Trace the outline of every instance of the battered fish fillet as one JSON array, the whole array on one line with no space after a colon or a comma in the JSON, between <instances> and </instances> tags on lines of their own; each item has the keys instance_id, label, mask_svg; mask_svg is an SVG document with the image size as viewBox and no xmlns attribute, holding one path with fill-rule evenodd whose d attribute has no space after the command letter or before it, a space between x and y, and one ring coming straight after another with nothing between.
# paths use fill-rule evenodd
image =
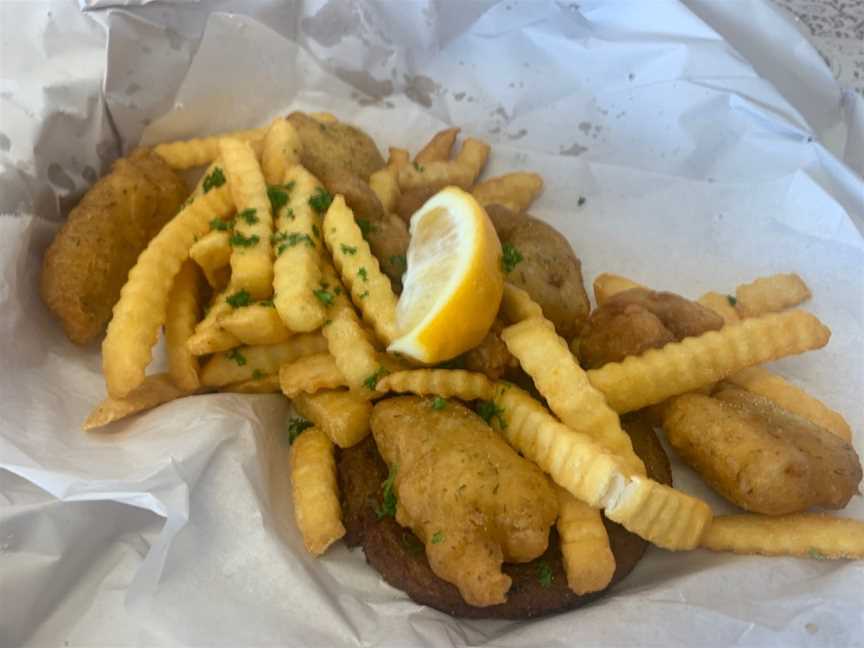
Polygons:
<instances>
[{"instance_id":1,"label":"battered fish fillet","mask_svg":"<svg viewBox=\"0 0 864 648\"><path fill-rule=\"evenodd\" d=\"M82 345L92 341L103 332L129 271L149 241L178 210L187 193L185 182L159 156L146 149L137 149L127 158L116 160L110 173L95 184L72 211L46 252L41 277L41 294L44 302L61 321L69 340Z\"/></svg>"},{"instance_id":2,"label":"battered fish fillet","mask_svg":"<svg viewBox=\"0 0 864 648\"><path fill-rule=\"evenodd\" d=\"M433 399L407 396L385 400L374 407L371 423L373 434L383 458L396 474L395 491L397 496L396 521L401 525L412 529L424 544L432 570L441 578L456 585L466 602L481 607L505 602L512 579L501 571L502 562L528 562L547 550L550 527L554 524L558 511L556 495L547 478L538 467L522 458L477 415L454 401L446 401L444 407L435 408Z\"/></svg>"},{"instance_id":3,"label":"battered fish fillet","mask_svg":"<svg viewBox=\"0 0 864 648\"><path fill-rule=\"evenodd\" d=\"M815 506L836 509L843 508L857 491L862 475L860 460L851 445L830 432L802 418L781 409L768 399L737 388L723 388L712 397L696 394L686 394L672 400L663 413L663 425L671 445L716 491L745 510L770 515L780 515L801 512Z\"/></svg>"},{"instance_id":4,"label":"battered fish fillet","mask_svg":"<svg viewBox=\"0 0 864 648\"><path fill-rule=\"evenodd\" d=\"M614 295L593 311L580 337L579 346L579 355L582 365L589 369L600 367L609 362L621 362L626 356L639 355L652 348L660 348L669 343L722 328L723 322L721 317L707 308L673 293L652 291L642 288L634 288Z\"/></svg>"}]
</instances>

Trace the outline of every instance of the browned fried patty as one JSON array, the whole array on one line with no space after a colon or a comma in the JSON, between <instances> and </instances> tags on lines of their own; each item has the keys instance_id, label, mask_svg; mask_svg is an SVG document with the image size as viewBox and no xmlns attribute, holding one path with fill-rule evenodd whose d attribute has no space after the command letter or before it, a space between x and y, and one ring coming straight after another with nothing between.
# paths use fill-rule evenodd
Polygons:
<instances>
[{"instance_id":1,"label":"browned fried patty","mask_svg":"<svg viewBox=\"0 0 864 648\"><path fill-rule=\"evenodd\" d=\"M41 279L41 292L44 302L59 318L69 339L79 344L91 342L104 330L130 269L149 241L177 211L187 192L184 182L159 156L145 149L137 149L130 157L118 160L109 174L95 184L72 211L46 252Z\"/></svg>"},{"instance_id":2,"label":"browned fried patty","mask_svg":"<svg viewBox=\"0 0 864 648\"><path fill-rule=\"evenodd\" d=\"M338 463L346 542L351 546L362 544L368 563L378 570L389 584L404 591L417 603L429 606L455 616L474 618L524 619L560 612L583 605L601 596L606 590L580 596L568 589L557 533L552 529L549 547L543 556L528 563L503 565L503 569L514 581L504 604L480 608L465 603L455 586L438 578L429 566L422 543L411 531L398 525L392 517L378 518L374 510L381 505L381 483L387 478L387 469L371 436L359 445L341 451ZM644 461L650 477L671 485L671 473L668 460L652 429L638 418L624 418L624 427L633 441L635 450ZM645 552L646 542L614 523L604 519L617 565L610 587L630 573Z\"/></svg>"}]
</instances>

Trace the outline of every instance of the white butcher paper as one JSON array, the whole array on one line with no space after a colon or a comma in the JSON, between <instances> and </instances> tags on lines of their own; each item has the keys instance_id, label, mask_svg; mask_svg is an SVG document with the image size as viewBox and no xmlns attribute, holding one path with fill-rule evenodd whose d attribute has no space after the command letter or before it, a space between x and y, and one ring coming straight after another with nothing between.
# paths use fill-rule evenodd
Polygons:
<instances>
[{"instance_id":1,"label":"white butcher paper","mask_svg":"<svg viewBox=\"0 0 864 648\"><path fill-rule=\"evenodd\" d=\"M256 438L285 426L290 409L282 396L201 395L174 402L94 434L80 432L80 423L104 394L98 345L83 349L70 344L37 295L41 256L75 199L121 155L142 144L254 126L295 109L329 111L370 131L380 146L419 147L435 130L454 125L493 144L488 175L521 168L542 173L546 190L532 211L566 234L583 262L587 287L599 272L613 272L694 298L710 289L727 292L759 275L793 271L805 277L814 295L806 307L833 329L827 348L776 363L774 368L844 414L864 452L864 100L840 87L791 19L763 0L505 1L118 2L83 1L0 3L0 548L0 646L398 646L402 645L587 646L864 646L864 563L733 556L702 551L671 553L652 547L633 573L605 598L580 610L528 622L459 620L413 603L367 566L361 550L335 546L320 560L306 555L297 532L277 536L255 454ZM673 457L676 486L706 499L718 514L732 510ZM864 520L861 496L841 514Z\"/></svg>"}]
</instances>

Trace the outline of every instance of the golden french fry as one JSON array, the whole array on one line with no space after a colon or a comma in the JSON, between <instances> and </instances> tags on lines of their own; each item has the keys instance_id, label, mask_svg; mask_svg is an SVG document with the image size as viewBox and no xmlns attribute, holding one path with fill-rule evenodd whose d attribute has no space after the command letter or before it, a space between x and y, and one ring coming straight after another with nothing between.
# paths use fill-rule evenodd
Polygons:
<instances>
[{"instance_id":1,"label":"golden french fry","mask_svg":"<svg viewBox=\"0 0 864 648\"><path fill-rule=\"evenodd\" d=\"M169 298L166 314L165 331L166 344L170 377L179 388L188 391L194 391L200 387L198 359L187 349L187 341L194 332L201 308L200 280L197 267L191 260L187 260L182 266L174 281Z\"/></svg>"},{"instance_id":2,"label":"golden french fry","mask_svg":"<svg viewBox=\"0 0 864 648\"><path fill-rule=\"evenodd\" d=\"M224 289L223 283L230 274L231 247L229 243L230 233L225 230L212 230L197 240L189 250L189 255L201 268L209 284L214 287L219 286Z\"/></svg>"},{"instance_id":3,"label":"golden french fry","mask_svg":"<svg viewBox=\"0 0 864 648\"><path fill-rule=\"evenodd\" d=\"M516 323L523 320L531 318L543 318L542 308L531 298L528 292L521 288L509 283L505 282L502 302L501 307L507 321L511 323Z\"/></svg>"},{"instance_id":4,"label":"golden french fry","mask_svg":"<svg viewBox=\"0 0 864 648\"><path fill-rule=\"evenodd\" d=\"M786 274L778 274L759 278L748 284L739 285L736 289L736 309L741 317L753 317L769 313L776 312L795 306L810 298L811 293L808 287L801 277L793 272Z\"/></svg>"},{"instance_id":5,"label":"golden french fry","mask_svg":"<svg viewBox=\"0 0 864 648\"><path fill-rule=\"evenodd\" d=\"M397 170L405 166L410 164L410 153L405 149L394 147L389 147L389 155L387 163L387 166Z\"/></svg>"},{"instance_id":6,"label":"golden french fry","mask_svg":"<svg viewBox=\"0 0 864 648\"><path fill-rule=\"evenodd\" d=\"M284 179L286 187L291 187L287 204L278 210L276 222L276 232L273 239L276 257L274 264L274 302L278 313L287 327L292 331L307 332L320 328L327 317L325 303L315 295L321 288L320 218L311 204L326 194L318 180L301 165L296 165L288 169Z\"/></svg>"},{"instance_id":7,"label":"golden french fry","mask_svg":"<svg viewBox=\"0 0 864 648\"><path fill-rule=\"evenodd\" d=\"M300 415L309 420L329 437L333 443L342 448L347 448L357 444L367 436L370 430L370 419L372 412L372 404L366 399L346 391L323 391L313 394L299 393L292 400L292 405Z\"/></svg>"},{"instance_id":8,"label":"golden french fry","mask_svg":"<svg viewBox=\"0 0 864 648\"><path fill-rule=\"evenodd\" d=\"M587 372L590 382L604 394L609 405L620 414L658 403L669 397L697 389L725 378L742 369L824 346L830 338L830 330L811 314L800 310L795 310L748 319L726 326L722 329L668 344L660 349L652 349L639 356L632 356L619 363L609 363L600 368Z\"/></svg>"},{"instance_id":9,"label":"golden french fry","mask_svg":"<svg viewBox=\"0 0 864 648\"><path fill-rule=\"evenodd\" d=\"M578 595L601 590L608 586L615 572L616 562L610 546L607 532L600 512L575 498L567 491L558 487L559 516L556 525L560 538L563 563L569 588Z\"/></svg>"},{"instance_id":10,"label":"golden french fry","mask_svg":"<svg viewBox=\"0 0 864 648\"><path fill-rule=\"evenodd\" d=\"M222 326L221 320L233 310L227 300L233 292L229 289L215 295L212 299L204 319L198 323L193 334L187 340L187 348L195 356L205 355L235 348L240 345L240 341Z\"/></svg>"},{"instance_id":11,"label":"golden french fry","mask_svg":"<svg viewBox=\"0 0 864 648\"><path fill-rule=\"evenodd\" d=\"M327 389L334 389L347 386L347 381L339 369L333 356L328 353L311 354L293 362L283 365L279 371L280 384L283 394L292 399L301 393L313 393Z\"/></svg>"},{"instance_id":12,"label":"golden french fry","mask_svg":"<svg viewBox=\"0 0 864 648\"><path fill-rule=\"evenodd\" d=\"M397 175L395 167L387 166L371 174L369 181L369 185L380 201L385 213L390 214L395 212L399 200L400 192Z\"/></svg>"},{"instance_id":13,"label":"golden french fry","mask_svg":"<svg viewBox=\"0 0 864 648\"><path fill-rule=\"evenodd\" d=\"M109 396L90 413L82 426L83 431L103 426L136 413L148 410L162 404L190 394L195 392L179 388L168 374L148 375L143 382L125 397L116 399Z\"/></svg>"},{"instance_id":14,"label":"golden french fry","mask_svg":"<svg viewBox=\"0 0 864 648\"><path fill-rule=\"evenodd\" d=\"M468 169L471 175L471 186L476 181L486 164L491 148L486 142L478 139L469 137L464 141L455 161L460 166Z\"/></svg>"},{"instance_id":15,"label":"golden french fry","mask_svg":"<svg viewBox=\"0 0 864 648\"><path fill-rule=\"evenodd\" d=\"M495 392L495 385L483 374L460 370L432 369L418 369L393 373L383 377L378 381L376 389L381 392L389 392L412 393L419 395L435 395L447 398L454 397L467 401L479 399L491 400Z\"/></svg>"},{"instance_id":16,"label":"golden french fry","mask_svg":"<svg viewBox=\"0 0 864 648\"><path fill-rule=\"evenodd\" d=\"M211 163L220 155L220 148L219 143L222 138L229 138L244 141L261 140L264 136L267 128L257 128L248 130L236 131L210 137L200 138L163 143L155 146L153 150L165 160L168 165L175 169L182 170Z\"/></svg>"},{"instance_id":17,"label":"golden french fry","mask_svg":"<svg viewBox=\"0 0 864 648\"><path fill-rule=\"evenodd\" d=\"M514 448L550 475L555 482L578 499L595 508L604 508L607 517L654 544L672 550L692 549L697 545L703 529L711 520L711 509L702 501L635 473L626 461L605 449L586 435L572 430L557 420L538 402L522 390L512 385L499 383L490 422Z\"/></svg>"},{"instance_id":18,"label":"golden french fry","mask_svg":"<svg viewBox=\"0 0 864 648\"><path fill-rule=\"evenodd\" d=\"M235 309L225 315L219 320L219 324L243 344L252 346L278 344L286 341L294 335L283 323L271 302L252 304L248 306Z\"/></svg>"},{"instance_id":19,"label":"golden french fry","mask_svg":"<svg viewBox=\"0 0 864 648\"><path fill-rule=\"evenodd\" d=\"M515 172L491 178L477 184L472 188L471 193L482 206L493 204L499 204L517 213L526 211L543 190L543 181L541 176L535 173L527 172Z\"/></svg>"},{"instance_id":20,"label":"golden french fry","mask_svg":"<svg viewBox=\"0 0 864 648\"><path fill-rule=\"evenodd\" d=\"M191 201L201 195L207 193L214 188L218 188L226 183L226 179L224 173L224 164L221 157L217 157L207 168L201 176L192 192L187 200Z\"/></svg>"},{"instance_id":21,"label":"golden french fry","mask_svg":"<svg viewBox=\"0 0 864 648\"><path fill-rule=\"evenodd\" d=\"M341 508L339 498L333 442L321 431L313 427L306 430L296 438L291 448L290 459L291 481L296 523L301 533L306 549L315 556L323 554L330 545L345 534L345 529L341 521Z\"/></svg>"},{"instance_id":22,"label":"golden french fry","mask_svg":"<svg viewBox=\"0 0 864 648\"><path fill-rule=\"evenodd\" d=\"M302 143L294 126L286 118L280 117L272 122L264 138L261 164L264 176L269 185L277 185L282 182L289 168L299 163L302 151Z\"/></svg>"},{"instance_id":23,"label":"golden french fry","mask_svg":"<svg viewBox=\"0 0 864 648\"><path fill-rule=\"evenodd\" d=\"M428 143L419 151L415 157L415 162L419 164L425 164L436 161L444 161L449 160L451 151L460 130L459 128L449 128L436 133Z\"/></svg>"},{"instance_id":24,"label":"golden french fry","mask_svg":"<svg viewBox=\"0 0 864 648\"><path fill-rule=\"evenodd\" d=\"M596 304L600 306L606 301L614 295L633 288L644 288L646 287L625 277L609 273L602 273L596 277L593 283L593 290Z\"/></svg>"},{"instance_id":25,"label":"golden french fry","mask_svg":"<svg viewBox=\"0 0 864 648\"><path fill-rule=\"evenodd\" d=\"M532 377L537 388L546 400L550 408L566 426L577 432L583 433L627 462L636 474L645 475L644 464L635 453L629 436L622 430L618 416L607 404L603 394L590 383L586 374L570 352L565 341L556 334L553 323L541 318L532 318L506 328L501 332L501 338L509 350L519 361L524 371Z\"/></svg>"},{"instance_id":26,"label":"golden french fry","mask_svg":"<svg viewBox=\"0 0 864 648\"><path fill-rule=\"evenodd\" d=\"M227 138L220 141L221 156L224 160L226 177L237 211L233 232L229 240L232 249L231 258L231 284L237 289L245 289L255 299L269 298L273 292L273 254L270 238L273 233L273 221L266 183L255 153L249 143L241 140Z\"/></svg>"},{"instance_id":27,"label":"golden french fry","mask_svg":"<svg viewBox=\"0 0 864 648\"><path fill-rule=\"evenodd\" d=\"M437 161L424 164L409 164L397 167L399 186L401 191L405 192L421 188L430 187L440 188L446 186L457 186L467 191L473 183L476 176L471 168L454 160L450 161Z\"/></svg>"},{"instance_id":28,"label":"golden french fry","mask_svg":"<svg viewBox=\"0 0 864 648\"><path fill-rule=\"evenodd\" d=\"M840 413L836 412L814 397L777 375L761 367L753 367L737 372L726 378L727 381L751 392L768 398L782 408L830 431L845 441L851 442L852 436L851 428Z\"/></svg>"},{"instance_id":29,"label":"golden french fry","mask_svg":"<svg viewBox=\"0 0 864 648\"><path fill-rule=\"evenodd\" d=\"M281 366L308 355L325 352L327 348L326 340L318 332L309 334L299 334L283 343L270 345L239 347L232 353L215 355L207 361L200 373L202 384L216 387L253 380L277 374Z\"/></svg>"},{"instance_id":30,"label":"golden french fry","mask_svg":"<svg viewBox=\"0 0 864 648\"><path fill-rule=\"evenodd\" d=\"M313 112L308 115L320 123L328 124L337 122L338 120L334 114L327 112Z\"/></svg>"},{"instance_id":31,"label":"golden french fry","mask_svg":"<svg viewBox=\"0 0 864 648\"><path fill-rule=\"evenodd\" d=\"M345 285L349 288L353 302L361 310L363 317L373 328L377 336L383 343L388 344L396 338L396 297L393 293L389 279L382 273L377 259L372 254L368 245L354 219L353 212L346 204L342 196L336 196L326 214L324 220L324 239Z\"/></svg>"},{"instance_id":32,"label":"golden french fry","mask_svg":"<svg viewBox=\"0 0 864 648\"><path fill-rule=\"evenodd\" d=\"M728 296L713 291L704 294L696 301L700 304L712 310L723 318L725 324L734 323L740 321L740 317L732 303L733 299Z\"/></svg>"},{"instance_id":33,"label":"golden french fry","mask_svg":"<svg viewBox=\"0 0 864 648\"><path fill-rule=\"evenodd\" d=\"M700 545L704 549L742 554L757 554L769 556L801 556L820 560L829 559L864 559L864 521L818 514L803 513L784 516L766 516L751 514L728 515L716 517L703 536Z\"/></svg>"},{"instance_id":34,"label":"golden french fry","mask_svg":"<svg viewBox=\"0 0 864 648\"><path fill-rule=\"evenodd\" d=\"M230 384L219 388L219 392L254 394L281 393L278 372L259 378Z\"/></svg>"},{"instance_id":35,"label":"golden french fry","mask_svg":"<svg viewBox=\"0 0 864 648\"><path fill-rule=\"evenodd\" d=\"M109 395L115 398L123 398L143 382L146 368L152 356L152 349L158 338L160 328L166 317L168 297L174 280L196 236L200 237L206 232L212 219L226 217L234 208L227 186L222 186L202 195L180 211L150 242L130 272L117 303L102 346L103 368Z\"/></svg>"}]
</instances>

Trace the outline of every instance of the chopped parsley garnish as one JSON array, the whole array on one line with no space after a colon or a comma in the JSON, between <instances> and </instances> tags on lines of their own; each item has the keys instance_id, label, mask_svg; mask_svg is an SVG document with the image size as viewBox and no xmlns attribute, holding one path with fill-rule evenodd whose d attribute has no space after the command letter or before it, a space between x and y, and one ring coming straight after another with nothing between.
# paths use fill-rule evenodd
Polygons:
<instances>
[{"instance_id":1,"label":"chopped parsley garnish","mask_svg":"<svg viewBox=\"0 0 864 648\"><path fill-rule=\"evenodd\" d=\"M407 270L407 260L405 255L391 255L389 259L390 264L398 271L402 274Z\"/></svg>"},{"instance_id":2,"label":"chopped parsley garnish","mask_svg":"<svg viewBox=\"0 0 864 648\"><path fill-rule=\"evenodd\" d=\"M727 300L731 306L735 307L737 303L737 299L735 296L731 295L727 295Z\"/></svg>"},{"instance_id":3,"label":"chopped parsley garnish","mask_svg":"<svg viewBox=\"0 0 864 648\"><path fill-rule=\"evenodd\" d=\"M293 443L302 432L313 426L312 422L300 417L296 417L289 420L288 427L287 429L289 445Z\"/></svg>"},{"instance_id":4,"label":"chopped parsley garnish","mask_svg":"<svg viewBox=\"0 0 864 648\"><path fill-rule=\"evenodd\" d=\"M278 186L271 186L267 188L267 194L271 204L271 209L274 214L280 210L283 207L287 205L289 197L287 192L282 188Z\"/></svg>"},{"instance_id":5,"label":"chopped parsley garnish","mask_svg":"<svg viewBox=\"0 0 864 648\"><path fill-rule=\"evenodd\" d=\"M229 220L227 221L220 218L215 218L210 221L211 230L226 231L232 228L232 222Z\"/></svg>"},{"instance_id":6,"label":"chopped parsley garnish","mask_svg":"<svg viewBox=\"0 0 864 648\"><path fill-rule=\"evenodd\" d=\"M577 206L581 206L580 207L586 203L587 201L587 199L583 196L579 196L578 200L577 201Z\"/></svg>"},{"instance_id":7,"label":"chopped parsley garnish","mask_svg":"<svg viewBox=\"0 0 864 648\"><path fill-rule=\"evenodd\" d=\"M277 246L276 255L279 256L287 249L295 246L304 242L307 246L314 248L315 244L311 237L307 234L296 232L287 233L285 232L279 232L271 237L272 243Z\"/></svg>"},{"instance_id":8,"label":"chopped parsley garnish","mask_svg":"<svg viewBox=\"0 0 864 648\"><path fill-rule=\"evenodd\" d=\"M227 303L236 309L237 308L248 306L251 299L251 295L246 289L241 289L226 298Z\"/></svg>"},{"instance_id":9,"label":"chopped parsley garnish","mask_svg":"<svg viewBox=\"0 0 864 648\"><path fill-rule=\"evenodd\" d=\"M375 507L375 512L379 520L385 517L394 517L396 511L397 497L394 491L394 486L395 480L398 470L398 464L394 464L389 469L388 476L381 486L382 496L382 501L381 505Z\"/></svg>"},{"instance_id":10,"label":"chopped parsley garnish","mask_svg":"<svg viewBox=\"0 0 864 648\"><path fill-rule=\"evenodd\" d=\"M311 229L312 233L315 237L320 239L320 231L317 225L313 224L312 225Z\"/></svg>"},{"instance_id":11,"label":"chopped parsley garnish","mask_svg":"<svg viewBox=\"0 0 864 648\"><path fill-rule=\"evenodd\" d=\"M340 247L342 253L348 255L355 255L357 251L357 248L353 246L349 246L343 243Z\"/></svg>"},{"instance_id":12,"label":"chopped parsley garnish","mask_svg":"<svg viewBox=\"0 0 864 648\"><path fill-rule=\"evenodd\" d=\"M369 291L367 290L360 294L359 297L360 299L364 299L368 297L369 295Z\"/></svg>"},{"instance_id":13,"label":"chopped parsley garnish","mask_svg":"<svg viewBox=\"0 0 864 648\"><path fill-rule=\"evenodd\" d=\"M368 282L368 275L367 271L365 267L361 267L360 269L359 267L357 274L364 282Z\"/></svg>"},{"instance_id":14,"label":"chopped parsley garnish","mask_svg":"<svg viewBox=\"0 0 864 648\"><path fill-rule=\"evenodd\" d=\"M309 198L308 203L318 214L324 214L327 210L332 202L333 198L331 194L321 187L317 187L313 196Z\"/></svg>"},{"instance_id":15,"label":"chopped parsley garnish","mask_svg":"<svg viewBox=\"0 0 864 648\"><path fill-rule=\"evenodd\" d=\"M438 544L443 541L444 537L444 535L442 531L437 531L432 535L431 539L431 543L434 544Z\"/></svg>"},{"instance_id":16,"label":"chopped parsley garnish","mask_svg":"<svg viewBox=\"0 0 864 648\"><path fill-rule=\"evenodd\" d=\"M234 361L238 366L244 366L247 362L246 358L242 354L239 350L235 348L225 354L227 358Z\"/></svg>"},{"instance_id":17,"label":"chopped parsley garnish","mask_svg":"<svg viewBox=\"0 0 864 648\"><path fill-rule=\"evenodd\" d=\"M502 429L507 427L505 419L503 418L504 410L491 401L478 401L476 408L476 413L491 427L493 419L497 419L499 424Z\"/></svg>"},{"instance_id":18,"label":"chopped parsley garnish","mask_svg":"<svg viewBox=\"0 0 864 648\"><path fill-rule=\"evenodd\" d=\"M211 189L220 187L225 184L226 179L221 167L215 167L212 172L205 177L202 184L202 189L204 194L207 194Z\"/></svg>"},{"instance_id":19,"label":"chopped parsley garnish","mask_svg":"<svg viewBox=\"0 0 864 648\"><path fill-rule=\"evenodd\" d=\"M389 373L387 369L383 367L379 367L375 372L366 378L363 382L364 386L369 390L373 390L376 388L378 381Z\"/></svg>"},{"instance_id":20,"label":"chopped parsley garnish","mask_svg":"<svg viewBox=\"0 0 864 648\"><path fill-rule=\"evenodd\" d=\"M257 369L257 368L253 371L252 375L252 379L255 380L259 380L265 377L265 373L260 369Z\"/></svg>"},{"instance_id":21,"label":"chopped parsley garnish","mask_svg":"<svg viewBox=\"0 0 864 648\"><path fill-rule=\"evenodd\" d=\"M425 169L422 165L415 161L413 163L413 168L414 166L415 170L422 173Z\"/></svg>"},{"instance_id":22,"label":"chopped parsley garnish","mask_svg":"<svg viewBox=\"0 0 864 648\"><path fill-rule=\"evenodd\" d=\"M828 558L827 556L815 548L812 547L808 549L808 556L813 559L820 560L827 560Z\"/></svg>"},{"instance_id":23,"label":"chopped parsley garnish","mask_svg":"<svg viewBox=\"0 0 864 648\"><path fill-rule=\"evenodd\" d=\"M237 216L248 224L251 225L258 223L259 219L256 212L256 209L252 208L248 208L241 211Z\"/></svg>"},{"instance_id":24,"label":"chopped parsley garnish","mask_svg":"<svg viewBox=\"0 0 864 648\"><path fill-rule=\"evenodd\" d=\"M357 218L355 221L359 228L364 239L368 241L368 235L377 229L375 227L369 220L361 218Z\"/></svg>"},{"instance_id":25,"label":"chopped parsley garnish","mask_svg":"<svg viewBox=\"0 0 864 648\"><path fill-rule=\"evenodd\" d=\"M267 299L263 300L259 300L258 305L266 307L275 307L275 305L273 299Z\"/></svg>"},{"instance_id":26,"label":"chopped parsley garnish","mask_svg":"<svg viewBox=\"0 0 864 648\"><path fill-rule=\"evenodd\" d=\"M537 578L541 586L548 589L552 584L554 580L554 576L550 567L544 560L538 563L536 571Z\"/></svg>"},{"instance_id":27,"label":"chopped parsley garnish","mask_svg":"<svg viewBox=\"0 0 864 648\"><path fill-rule=\"evenodd\" d=\"M509 274L524 258L517 248L506 242L502 247L502 256L501 263L505 274Z\"/></svg>"},{"instance_id":28,"label":"chopped parsley garnish","mask_svg":"<svg viewBox=\"0 0 864 648\"><path fill-rule=\"evenodd\" d=\"M334 295L325 288L327 287L323 287L318 289L314 289L313 293L320 302L326 306L332 306L334 299Z\"/></svg>"},{"instance_id":29,"label":"chopped parsley garnish","mask_svg":"<svg viewBox=\"0 0 864 648\"><path fill-rule=\"evenodd\" d=\"M432 409L438 411L445 409L447 405L447 400L439 396L436 396L432 403Z\"/></svg>"},{"instance_id":30,"label":"chopped parsley garnish","mask_svg":"<svg viewBox=\"0 0 864 648\"><path fill-rule=\"evenodd\" d=\"M247 237L236 231L229 240L229 244L233 247L252 247L258 244L259 240L260 240L258 235L254 235Z\"/></svg>"}]
</instances>

